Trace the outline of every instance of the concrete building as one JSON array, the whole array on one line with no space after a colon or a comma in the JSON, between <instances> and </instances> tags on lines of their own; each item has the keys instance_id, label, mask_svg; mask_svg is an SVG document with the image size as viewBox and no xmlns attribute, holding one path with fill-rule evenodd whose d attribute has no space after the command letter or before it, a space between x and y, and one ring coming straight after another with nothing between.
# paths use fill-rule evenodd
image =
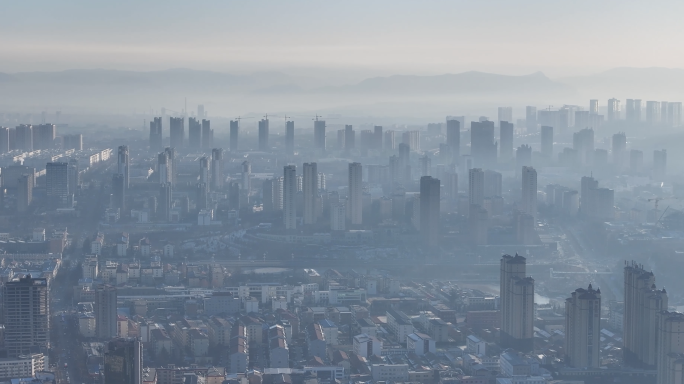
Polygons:
<instances>
[{"instance_id":1,"label":"concrete building","mask_svg":"<svg viewBox=\"0 0 684 384\"><path fill-rule=\"evenodd\" d=\"M348 179L348 200L347 202L349 214L349 218L352 225L363 225L363 204L362 165L356 162L349 164Z\"/></svg>"},{"instance_id":2,"label":"concrete building","mask_svg":"<svg viewBox=\"0 0 684 384\"><path fill-rule=\"evenodd\" d=\"M303 185L302 187L304 204L303 211L304 225L311 225L316 223L318 216L318 210L316 204L318 200L318 178L317 163L303 163Z\"/></svg>"},{"instance_id":3,"label":"concrete building","mask_svg":"<svg viewBox=\"0 0 684 384\"><path fill-rule=\"evenodd\" d=\"M527 352L532 350L533 346L534 294L534 280L526 275L526 259L516 254L516 256L504 255L501 260L500 274L501 336L501 344L503 348L513 348L519 351Z\"/></svg>"},{"instance_id":4,"label":"concrete building","mask_svg":"<svg viewBox=\"0 0 684 384\"><path fill-rule=\"evenodd\" d=\"M684 378L682 374L684 371L684 314L675 312L670 312L663 310L657 316L657 325L656 329L657 333L657 384L679 384L684 382Z\"/></svg>"},{"instance_id":5,"label":"concrete building","mask_svg":"<svg viewBox=\"0 0 684 384\"><path fill-rule=\"evenodd\" d=\"M68 173L68 163L64 162L51 162L46 164L46 192L49 205L52 209L68 207L69 205L69 197L70 193L69 188Z\"/></svg>"},{"instance_id":6,"label":"concrete building","mask_svg":"<svg viewBox=\"0 0 684 384\"><path fill-rule=\"evenodd\" d=\"M326 147L326 122L322 120L314 120L314 147L321 151L325 151Z\"/></svg>"},{"instance_id":7,"label":"concrete building","mask_svg":"<svg viewBox=\"0 0 684 384\"><path fill-rule=\"evenodd\" d=\"M286 229L296 229L296 197L297 193L296 166L292 165L284 166L283 189L283 206L283 216L284 224Z\"/></svg>"},{"instance_id":8,"label":"concrete building","mask_svg":"<svg viewBox=\"0 0 684 384\"><path fill-rule=\"evenodd\" d=\"M492 166L496 164L497 160L497 143L494 138L494 122L485 120L480 122L471 122L471 155L478 166Z\"/></svg>"},{"instance_id":9,"label":"concrete building","mask_svg":"<svg viewBox=\"0 0 684 384\"><path fill-rule=\"evenodd\" d=\"M238 148L239 132L239 121L232 121L231 119L230 123L230 127L229 138L230 138L229 145L229 150L232 152L236 152Z\"/></svg>"},{"instance_id":10,"label":"concrete building","mask_svg":"<svg viewBox=\"0 0 684 384\"><path fill-rule=\"evenodd\" d=\"M210 189L213 191L218 191L222 190L224 185L223 164L223 149L219 148L212 149L211 166L210 165L211 172L211 176Z\"/></svg>"},{"instance_id":11,"label":"concrete building","mask_svg":"<svg viewBox=\"0 0 684 384\"><path fill-rule=\"evenodd\" d=\"M149 147L151 152L160 152L163 148L162 117L155 117L151 122L150 120L149 137ZM65 149L69 149L67 147L65 142Z\"/></svg>"},{"instance_id":12,"label":"concrete building","mask_svg":"<svg viewBox=\"0 0 684 384\"><path fill-rule=\"evenodd\" d=\"M422 176L420 182L420 231L425 245L433 247L439 245L440 235L440 180L429 176Z\"/></svg>"},{"instance_id":13,"label":"concrete building","mask_svg":"<svg viewBox=\"0 0 684 384\"><path fill-rule=\"evenodd\" d=\"M182 148L184 145L184 117L170 117L170 148Z\"/></svg>"},{"instance_id":14,"label":"concrete building","mask_svg":"<svg viewBox=\"0 0 684 384\"><path fill-rule=\"evenodd\" d=\"M2 294L4 321L4 345L7 350L7 357L15 357L31 353L34 348L47 352L50 345L50 331L49 288L47 278L34 278L30 275L16 277L5 283Z\"/></svg>"},{"instance_id":15,"label":"concrete building","mask_svg":"<svg viewBox=\"0 0 684 384\"><path fill-rule=\"evenodd\" d=\"M620 100L613 98L612 98L608 100L607 107L607 120L610 122L616 121L620 119L620 114L621 110L620 105Z\"/></svg>"},{"instance_id":16,"label":"concrete building","mask_svg":"<svg viewBox=\"0 0 684 384\"><path fill-rule=\"evenodd\" d=\"M469 170L469 191L468 195L469 201L469 205L471 206L475 205L482 206L484 201L485 193L485 175L484 171L480 168L473 168Z\"/></svg>"},{"instance_id":17,"label":"concrete building","mask_svg":"<svg viewBox=\"0 0 684 384\"><path fill-rule=\"evenodd\" d=\"M142 384L142 376L143 352L142 343L136 339L120 338L108 342L106 351L104 357L104 384L112 384L129 383Z\"/></svg>"},{"instance_id":18,"label":"concrete building","mask_svg":"<svg viewBox=\"0 0 684 384\"><path fill-rule=\"evenodd\" d=\"M601 296L600 289L594 290L590 283L587 289L579 288L572 293L571 297L566 299L565 306L565 342L566 364L575 368L598 368L600 365L600 340L601 336L600 332L601 328L600 320L601 314Z\"/></svg>"},{"instance_id":19,"label":"concrete building","mask_svg":"<svg viewBox=\"0 0 684 384\"><path fill-rule=\"evenodd\" d=\"M522 169L522 188L521 211L524 213L536 218L537 214L537 172L533 167L523 166Z\"/></svg>"},{"instance_id":20,"label":"concrete building","mask_svg":"<svg viewBox=\"0 0 684 384\"><path fill-rule=\"evenodd\" d=\"M95 301L94 310L96 321L96 337L102 339L110 339L117 336L117 290L114 286L103 284L98 284L95 289Z\"/></svg>"},{"instance_id":21,"label":"concrete building","mask_svg":"<svg viewBox=\"0 0 684 384\"><path fill-rule=\"evenodd\" d=\"M269 151L270 147L269 146L269 119L261 119L258 124L258 147L259 151Z\"/></svg>"},{"instance_id":22,"label":"concrete building","mask_svg":"<svg viewBox=\"0 0 684 384\"><path fill-rule=\"evenodd\" d=\"M514 126L511 122L507 121L500 121L499 124L500 124L499 131L500 131L499 138L499 158L503 161L507 161L511 159L513 155L513 151L514 143L513 145L514 135Z\"/></svg>"},{"instance_id":23,"label":"concrete building","mask_svg":"<svg viewBox=\"0 0 684 384\"><path fill-rule=\"evenodd\" d=\"M541 154L548 160L552 160L553 158L554 129L554 127L548 126L541 126Z\"/></svg>"}]
</instances>

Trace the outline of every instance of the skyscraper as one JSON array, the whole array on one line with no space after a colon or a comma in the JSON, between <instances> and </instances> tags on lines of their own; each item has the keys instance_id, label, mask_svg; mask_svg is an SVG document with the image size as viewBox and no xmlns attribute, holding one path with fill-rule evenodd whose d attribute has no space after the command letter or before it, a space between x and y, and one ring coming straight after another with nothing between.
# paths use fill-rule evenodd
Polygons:
<instances>
[{"instance_id":1,"label":"skyscraper","mask_svg":"<svg viewBox=\"0 0 684 384\"><path fill-rule=\"evenodd\" d=\"M440 219L440 180L429 176L423 176L420 180L420 231L423 241L426 246L435 247L439 245Z\"/></svg>"},{"instance_id":2,"label":"skyscraper","mask_svg":"<svg viewBox=\"0 0 684 384\"><path fill-rule=\"evenodd\" d=\"M592 115L598 115L599 113L599 100L597 99L592 99L590 100L589 113Z\"/></svg>"},{"instance_id":3,"label":"skyscraper","mask_svg":"<svg viewBox=\"0 0 684 384\"><path fill-rule=\"evenodd\" d=\"M296 171L296 166L292 165L288 165L284 167L283 188L283 217L285 229L296 229L296 196L297 192Z\"/></svg>"},{"instance_id":4,"label":"skyscraper","mask_svg":"<svg viewBox=\"0 0 684 384\"><path fill-rule=\"evenodd\" d=\"M484 199L484 171L480 168L473 168L469 170L469 206L475 205L482 206Z\"/></svg>"},{"instance_id":5,"label":"skyscraper","mask_svg":"<svg viewBox=\"0 0 684 384\"><path fill-rule=\"evenodd\" d=\"M269 142L269 119L261 119L258 124L258 145L259 151L270 151Z\"/></svg>"},{"instance_id":6,"label":"skyscraper","mask_svg":"<svg viewBox=\"0 0 684 384\"><path fill-rule=\"evenodd\" d=\"M2 153L6 153L10 151L9 138L9 133L10 129L6 127L0 127L0 154Z\"/></svg>"},{"instance_id":7,"label":"skyscraper","mask_svg":"<svg viewBox=\"0 0 684 384\"><path fill-rule=\"evenodd\" d=\"M284 178L282 177L275 177L272 182L273 190L273 209L277 211L282 211L283 209Z\"/></svg>"},{"instance_id":8,"label":"skyscraper","mask_svg":"<svg viewBox=\"0 0 684 384\"><path fill-rule=\"evenodd\" d=\"M171 212L173 199L172 197L173 189L171 183L166 182L160 185L160 195L158 201L158 219L162 221L170 221L171 217Z\"/></svg>"},{"instance_id":9,"label":"skyscraper","mask_svg":"<svg viewBox=\"0 0 684 384\"><path fill-rule=\"evenodd\" d=\"M502 161L508 161L512 158L513 154L514 125L506 121L500 121L500 140L499 147L500 157Z\"/></svg>"},{"instance_id":10,"label":"skyscraper","mask_svg":"<svg viewBox=\"0 0 684 384\"><path fill-rule=\"evenodd\" d=\"M159 179L160 184L170 183L172 178L171 177L172 166L168 157L168 152L161 152L158 156L157 167L157 171Z\"/></svg>"},{"instance_id":11,"label":"skyscraper","mask_svg":"<svg viewBox=\"0 0 684 384\"><path fill-rule=\"evenodd\" d=\"M119 338L108 342L104 358L104 384L143 384L142 370L143 352L142 344L138 339L128 338Z\"/></svg>"},{"instance_id":12,"label":"skyscraper","mask_svg":"<svg viewBox=\"0 0 684 384\"><path fill-rule=\"evenodd\" d=\"M162 117L154 117L153 121L150 121L149 139L149 143L150 151L156 152L161 151L163 147L162 122Z\"/></svg>"},{"instance_id":13,"label":"skyscraper","mask_svg":"<svg viewBox=\"0 0 684 384\"><path fill-rule=\"evenodd\" d=\"M344 141L345 143L344 148L348 151L355 148L355 132L352 125L345 125L344 136Z\"/></svg>"},{"instance_id":14,"label":"skyscraper","mask_svg":"<svg viewBox=\"0 0 684 384\"><path fill-rule=\"evenodd\" d=\"M374 126L373 135L373 143L372 147L375 149L379 150L383 148L383 127L381 126Z\"/></svg>"},{"instance_id":15,"label":"skyscraper","mask_svg":"<svg viewBox=\"0 0 684 384\"><path fill-rule=\"evenodd\" d=\"M665 149L660 150L654 150L653 159L653 179L657 181L661 181L665 178L667 166L667 153Z\"/></svg>"},{"instance_id":16,"label":"skyscraper","mask_svg":"<svg viewBox=\"0 0 684 384\"><path fill-rule=\"evenodd\" d=\"M537 108L532 106L527 106L526 109L526 127L527 133L536 133L537 131Z\"/></svg>"},{"instance_id":17,"label":"skyscraper","mask_svg":"<svg viewBox=\"0 0 684 384\"><path fill-rule=\"evenodd\" d=\"M287 121L286 123L285 142L285 147L286 153L290 155L294 154L295 133L294 126L294 121Z\"/></svg>"},{"instance_id":18,"label":"skyscraper","mask_svg":"<svg viewBox=\"0 0 684 384\"><path fill-rule=\"evenodd\" d=\"M623 132L613 134L612 139L612 152L613 164L615 168L619 171L623 169L626 164L626 154L627 156L626 147L626 134Z\"/></svg>"},{"instance_id":19,"label":"skyscraper","mask_svg":"<svg viewBox=\"0 0 684 384\"><path fill-rule=\"evenodd\" d=\"M626 99L626 120L630 122L636 123L641 121L641 117L642 103L640 99Z\"/></svg>"},{"instance_id":20,"label":"skyscraper","mask_svg":"<svg viewBox=\"0 0 684 384\"><path fill-rule=\"evenodd\" d=\"M590 283L587 289L579 288L572 293L570 298L567 298L565 304L565 338L566 364L575 368L598 368L600 365L600 338L601 296L600 289L594 290Z\"/></svg>"},{"instance_id":21,"label":"skyscraper","mask_svg":"<svg viewBox=\"0 0 684 384\"><path fill-rule=\"evenodd\" d=\"M56 125L52 124L44 124L37 125L33 127L34 132L33 133L34 149L49 149L54 147L54 141L56 137Z\"/></svg>"},{"instance_id":22,"label":"skyscraper","mask_svg":"<svg viewBox=\"0 0 684 384\"><path fill-rule=\"evenodd\" d=\"M453 159L460 159L460 123L458 120L452 119L447 118L446 125L446 136L447 144L450 148Z\"/></svg>"},{"instance_id":23,"label":"skyscraper","mask_svg":"<svg viewBox=\"0 0 684 384\"><path fill-rule=\"evenodd\" d=\"M210 185L210 164L209 159L205 156L206 157L201 157L199 160L199 181L200 183L204 183L207 187Z\"/></svg>"},{"instance_id":24,"label":"skyscraper","mask_svg":"<svg viewBox=\"0 0 684 384\"><path fill-rule=\"evenodd\" d=\"M608 100L607 109L607 120L610 121L615 121L619 120L620 116L620 100L613 98L612 98Z\"/></svg>"},{"instance_id":25,"label":"skyscraper","mask_svg":"<svg viewBox=\"0 0 684 384\"><path fill-rule=\"evenodd\" d=\"M522 169L522 192L521 211L535 218L537 217L537 172L533 167L523 166Z\"/></svg>"},{"instance_id":26,"label":"skyscraper","mask_svg":"<svg viewBox=\"0 0 684 384\"><path fill-rule=\"evenodd\" d=\"M317 219L317 213L316 204L318 193L318 178L317 163L303 163L303 197L304 201L303 214L304 224L310 225L316 223Z\"/></svg>"},{"instance_id":27,"label":"skyscraper","mask_svg":"<svg viewBox=\"0 0 684 384\"><path fill-rule=\"evenodd\" d=\"M211 174L211 182L210 184L211 190L218 191L222 190L224 185L223 164L223 148L212 148Z\"/></svg>"},{"instance_id":28,"label":"skyscraper","mask_svg":"<svg viewBox=\"0 0 684 384\"><path fill-rule=\"evenodd\" d=\"M585 165L591 164L593 161L593 156L595 148L594 135L594 130L590 128L585 128L573 134L573 148L577 153L580 162Z\"/></svg>"},{"instance_id":29,"label":"skyscraper","mask_svg":"<svg viewBox=\"0 0 684 384\"><path fill-rule=\"evenodd\" d=\"M325 151L326 147L326 122L322 120L314 120L314 147L319 150Z\"/></svg>"},{"instance_id":30,"label":"skyscraper","mask_svg":"<svg viewBox=\"0 0 684 384\"><path fill-rule=\"evenodd\" d=\"M231 119L230 124L230 151L233 152L237 151L238 147L239 125L239 121L232 121Z\"/></svg>"},{"instance_id":31,"label":"skyscraper","mask_svg":"<svg viewBox=\"0 0 684 384\"><path fill-rule=\"evenodd\" d=\"M53 209L67 207L69 199L68 163L64 162L46 163L46 193L49 204Z\"/></svg>"},{"instance_id":32,"label":"skyscraper","mask_svg":"<svg viewBox=\"0 0 684 384\"><path fill-rule=\"evenodd\" d=\"M208 185L203 182L199 182L196 186L196 208L199 210L207 209L209 206ZM263 210L266 210L265 206Z\"/></svg>"},{"instance_id":33,"label":"skyscraper","mask_svg":"<svg viewBox=\"0 0 684 384\"><path fill-rule=\"evenodd\" d=\"M33 151L33 128L31 125L21 124L15 128L16 135L15 142L15 148L26 152Z\"/></svg>"},{"instance_id":34,"label":"skyscraper","mask_svg":"<svg viewBox=\"0 0 684 384\"><path fill-rule=\"evenodd\" d=\"M496 164L497 156L497 144L494 139L494 122L485 120L480 122L471 122L471 154L478 166L491 166Z\"/></svg>"},{"instance_id":35,"label":"skyscraper","mask_svg":"<svg viewBox=\"0 0 684 384\"><path fill-rule=\"evenodd\" d=\"M109 339L117 337L117 321L118 317L117 312L117 290L114 286L103 284L98 284L95 289L95 300L94 307L96 322L96 337L102 339Z\"/></svg>"},{"instance_id":36,"label":"skyscraper","mask_svg":"<svg viewBox=\"0 0 684 384\"><path fill-rule=\"evenodd\" d=\"M198 150L201 148L202 134L202 127L200 122L196 118L190 117L188 120L188 147L194 150Z\"/></svg>"},{"instance_id":37,"label":"skyscraper","mask_svg":"<svg viewBox=\"0 0 684 384\"><path fill-rule=\"evenodd\" d=\"M27 212L30 205L32 201L32 195L34 184L34 175L23 174L18 177L17 184L17 212L22 213Z\"/></svg>"},{"instance_id":38,"label":"skyscraper","mask_svg":"<svg viewBox=\"0 0 684 384\"><path fill-rule=\"evenodd\" d=\"M126 207L125 205L126 201L126 195L125 180L123 175L118 173L113 175L112 180L113 208L117 208L120 210L120 214L123 215L125 211Z\"/></svg>"},{"instance_id":39,"label":"skyscraper","mask_svg":"<svg viewBox=\"0 0 684 384\"><path fill-rule=\"evenodd\" d=\"M179 149L183 147L184 143L184 118L182 117L174 118L176 117L170 117L170 146L173 148L177 148Z\"/></svg>"},{"instance_id":40,"label":"skyscraper","mask_svg":"<svg viewBox=\"0 0 684 384\"><path fill-rule=\"evenodd\" d=\"M213 147L214 131L211 127L210 120L203 119L201 123L202 131L201 148L204 150L208 150Z\"/></svg>"},{"instance_id":41,"label":"skyscraper","mask_svg":"<svg viewBox=\"0 0 684 384\"><path fill-rule=\"evenodd\" d=\"M512 107L498 107L498 120L497 120L499 123L503 121L508 122L512 122L513 118Z\"/></svg>"},{"instance_id":42,"label":"skyscraper","mask_svg":"<svg viewBox=\"0 0 684 384\"><path fill-rule=\"evenodd\" d=\"M657 384L676 384L682 382L682 373L684 370L684 314L680 313L663 310L657 316L657 353L656 359L657 363Z\"/></svg>"},{"instance_id":43,"label":"skyscraper","mask_svg":"<svg viewBox=\"0 0 684 384\"><path fill-rule=\"evenodd\" d=\"M592 216L596 209L596 203L594 194L594 190L598 189L598 181L592 177L588 176L584 176L581 178L580 201L580 210L584 216L588 217Z\"/></svg>"},{"instance_id":44,"label":"skyscraper","mask_svg":"<svg viewBox=\"0 0 684 384\"><path fill-rule=\"evenodd\" d=\"M349 164L348 181L348 200L350 216L350 221L352 225L361 225L363 222L362 217L362 208L363 204L362 199L363 195L362 184L362 164L354 162Z\"/></svg>"},{"instance_id":45,"label":"skyscraper","mask_svg":"<svg viewBox=\"0 0 684 384\"><path fill-rule=\"evenodd\" d=\"M78 160L74 158L71 158L68 163L68 180L69 184L68 186L70 195L76 195L79 189L80 185L80 175L79 171Z\"/></svg>"},{"instance_id":46,"label":"skyscraper","mask_svg":"<svg viewBox=\"0 0 684 384\"><path fill-rule=\"evenodd\" d=\"M425 155L419 159L420 161L421 173L421 177L424 176L431 176L431 160L429 156Z\"/></svg>"},{"instance_id":47,"label":"skyscraper","mask_svg":"<svg viewBox=\"0 0 684 384\"><path fill-rule=\"evenodd\" d=\"M345 200L339 198L338 192L332 192L330 198L330 226L332 231L344 231L346 227L346 204Z\"/></svg>"},{"instance_id":48,"label":"skyscraper","mask_svg":"<svg viewBox=\"0 0 684 384\"><path fill-rule=\"evenodd\" d=\"M655 282L655 277L653 273L644 269L642 265L633 262L624 266L624 297L623 338L624 342L623 353L624 363L634 368L655 369L657 364L657 316L662 311L666 311L668 307L668 299L666 291L656 289Z\"/></svg>"},{"instance_id":49,"label":"skyscraper","mask_svg":"<svg viewBox=\"0 0 684 384\"><path fill-rule=\"evenodd\" d=\"M44 278L33 278L30 274L24 275L20 274L4 284L2 295L5 333L4 341L8 356L13 357L31 353L33 348L38 348L46 353L50 345L50 332L49 287L48 280Z\"/></svg>"},{"instance_id":50,"label":"skyscraper","mask_svg":"<svg viewBox=\"0 0 684 384\"><path fill-rule=\"evenodd\" d=\"M646 101L646 122L650 124L655 124L660 122L660 103L657 101Z\"/></svg>"},{"instance_id":51,"label":"skyscraper","mask_svg":"<svg viewBox=\"0 0 684 384\"><path fill-rule=\"evenodd\" d=\"M392 130L388 130L384 132L384 149L389 150L393 150L396 148L395 137L395 132Z\"/></svg>"},{"instance_id":52,"label":"skyscraper","mask_svg":"<svg viewBox=\"0 0 684 384\"><path fill-rule=\"evenodd\" d=\"M178 169L177 164L176 153L176 149L172 147L166 147L165 151L168 161L167 165L168 175L168 182L172 184L172 186L176 186L176 180Z\"/></svg>"},{"instance_id":53,"label":"skyscraper","mask_svg":"<svg viewBox=\"0 0 684 384\"><path fill-rule=\"evenodd\" d=\"M248 161L244 161L242 164L242 171L241 175L242 179L241 185L241 189L249 192L251 189L251 163Z\"/></svg>"},{"instance_id":54,"label":"skyscraper","mask_svg":"<svg viewBox=\"0 0 684 384\"><path fill-rule=\"evenodd\" d=\"M118 146L117 167L117 173L123 175L124 183L125 188L128 189L130 185L129 183L130 179L130 175L129 171L130 165L129 151L128 146ZM75 191L69 191L72 193Z\"/></svg>"},{"instance_id":55,"label":"skyscraper","mask_svg":"<svg viewBox=\"0 0 684 384\"><path fill-rule=\"evenodd\" d=\"M553 127L549 126L541 126L541 154L548 160L552 160L553 158L554 129Z\"/></svg>"},{"instance_id":56,"label":"skyscraper","mask_svg":"<svg viewBox=\"0 0 684 384\"><path fill-rule=\"evenodd\" d=\"M516 164L519 169L523 166L532 166L532 148L528 145L524 144L516 149Z\"/></svg>"},{"instance_id":57,"label":"skyscraper","mask_svg":"<svg viewBox=\"0 0 684 384\"><path fill-rule=\"evenodd\" d=\"M500 343L502 348L513 348L519 351L526 352L531 351L533 347L534 293L534 280L530 277L526 277L526 259L516 254L515 256L505 255L501 258L500 275L500 303L501 327L500 331L501 339Z\"/></svg>"}]
</instances>

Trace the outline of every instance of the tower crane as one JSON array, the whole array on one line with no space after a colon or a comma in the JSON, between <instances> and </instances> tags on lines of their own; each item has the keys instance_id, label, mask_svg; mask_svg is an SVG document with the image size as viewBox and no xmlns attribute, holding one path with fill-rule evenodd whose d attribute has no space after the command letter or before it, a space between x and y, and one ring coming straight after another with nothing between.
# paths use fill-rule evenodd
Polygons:
<instances>
[{"instance_id":1,"label":"tower crane","mask_svg":"<svg viewBox=\"0 0 684 384\"><path fill-rule=\"evenodd\" d=\"M670 197L668 197L662 198L664 197L659 197L648 199L649 202L654 201L654 205L655 211L658 211L658 206L660 201L672 199L679 199L678 197L674 196Z\"/></svg>"}]
</instances>

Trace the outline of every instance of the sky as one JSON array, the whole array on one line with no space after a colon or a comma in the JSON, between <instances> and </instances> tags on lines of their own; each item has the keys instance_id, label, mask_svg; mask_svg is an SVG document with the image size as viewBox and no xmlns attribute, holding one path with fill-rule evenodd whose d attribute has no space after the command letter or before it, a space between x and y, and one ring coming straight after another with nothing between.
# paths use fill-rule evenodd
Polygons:
<instances>
[{"instance_id":1,"label":"sky","mask_svg":"<svg viewBox=\"0 0 684 384\"><path fill-rule=\"evenodd\" d=\"M327 71L354 75L423 74L455 73L472 70L518 75L541 71L552 77L590 74L616 67L653 67L684 68L684 56L678 48L684 37L680 19L684 6L682 1L576 1L570 2L529 0L509 1L354 0L340 1L174 1L68 1L37 0L4 3L0 7L2 18L0 25L0 72L47 71L88 68L151 70L186 68L233 72L261 70L281 70L292 73L323 73Z\"/></svg>"}]
</instances>

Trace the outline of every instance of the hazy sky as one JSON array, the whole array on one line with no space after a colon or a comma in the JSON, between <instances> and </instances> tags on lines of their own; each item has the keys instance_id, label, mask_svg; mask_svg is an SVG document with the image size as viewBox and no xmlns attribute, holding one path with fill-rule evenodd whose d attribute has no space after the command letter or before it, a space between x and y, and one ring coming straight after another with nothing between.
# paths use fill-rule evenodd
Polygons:
<instances>
[{"instance_id":1,"label":"hazy sky","mask_svg":"<svg viewBox=\"0 0 684 384\"><path fill-rule=\"evenodd\" d=\"M415 0L279 1L66 1L41 0L5 2L0 7L2 18L0 25L0 71L10 72L75 68L147 69L188 68L227 71L265 69L320 68L351 70L380 74L403 73L427 74L476 70L512 74L524 74L540 70L551 76L586 74L618 66L647 67L684 67L684 56L680 48L684 32L680 21L684 5L681 1L646 2L642 1L438 1Z\"/></svg>"}]
</instances>

